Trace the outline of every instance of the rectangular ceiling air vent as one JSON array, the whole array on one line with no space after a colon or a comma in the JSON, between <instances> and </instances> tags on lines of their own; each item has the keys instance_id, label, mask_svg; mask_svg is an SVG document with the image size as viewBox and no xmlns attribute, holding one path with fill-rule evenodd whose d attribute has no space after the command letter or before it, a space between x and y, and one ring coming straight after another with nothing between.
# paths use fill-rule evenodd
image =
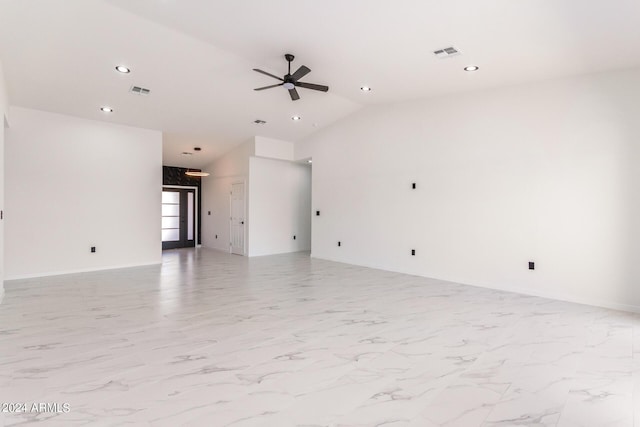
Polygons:
<instances>
[{"instance_id":1,"label":"rectangular ceiling air vent","mask_svg":"<svg viewBox=\"0 0 640 427\"><path fill-rule=\"evenodd\" d=\"M458 55L460 54L459 50L453 47L449 47L445 48L434 51L434 55L439 58L446 58Z\"/></svg>"},{"instance_id":2,"label":"rectangular ceiling air vent","mask_svg":"<svg viewBox=\"0 0 640 427\"><path fill-rule=\"evenodd\" d=\"M143 88L138 86L132 86L130 89L130 93L138 95L145 96L150 94L150 89Z\"/></svg>"}]
</instances>

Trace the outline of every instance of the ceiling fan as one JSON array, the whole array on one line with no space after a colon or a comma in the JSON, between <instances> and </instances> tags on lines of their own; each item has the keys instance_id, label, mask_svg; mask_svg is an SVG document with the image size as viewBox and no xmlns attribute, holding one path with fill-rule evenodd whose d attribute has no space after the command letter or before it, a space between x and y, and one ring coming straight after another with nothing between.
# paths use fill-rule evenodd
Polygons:
<instances>
[{"instance_id":1,"label":"ceiling fan","mask_svg":"<svg viewBox=\"0 0 640 427\"><path fill-rule=\"evenodd\" d=\"M296 89L298 87L315 90L326 92L329 90L328 86L302 82L298 81L312 70L303 65L291 75L291 63L295 57L291 54L285 54L284 56L288 63L288 73L281 78L259 69L252 69L255 71L282 81L282 83L263 87L254 89L254 90L258 91L281 86L288 90L292 101L300 99L299 95Z\"/></svg>"}]
</instances>

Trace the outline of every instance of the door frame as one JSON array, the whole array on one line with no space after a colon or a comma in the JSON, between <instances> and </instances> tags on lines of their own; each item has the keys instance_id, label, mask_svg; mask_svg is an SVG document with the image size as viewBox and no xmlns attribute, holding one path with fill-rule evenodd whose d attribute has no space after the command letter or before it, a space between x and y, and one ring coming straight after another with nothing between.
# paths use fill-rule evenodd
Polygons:
<instances>
[{"instance_id":1,"label":"door frame","mask_svg":"<svg viewBox=\"0 0 640 427\"><path fill-rule=\"evenodd\" d=\"M233 200L232 191L233 185L238 184L243 184L243 216L244 220L243 241L243 250L242 254L235 254L237 255L246 256L248 252L247 251L247 239L248 235L247 218L247 189L246 180L238 180L236 181L232 181L229 187L229 207L230 211L229 232L229 253L233 254L233 249L231 239L232 234L233 230L232 217L232 207Z\"/></svg>"},{"instance_id":2,"label":"door frame","mask_svg":"<svg viewBox=\"0 0 640 427\"><path fill-rule=\"evenodd\" d=\"M199 217L198 194L198 187L194 186L170 185L162 185L162 188L179 189L184 189L195 190L194 201L195 202L194 209L195 218L194 225L194 233L195 247L201 247L200 243L198 239L199 222L200 218Z\"/></svg>"}]
</instances>

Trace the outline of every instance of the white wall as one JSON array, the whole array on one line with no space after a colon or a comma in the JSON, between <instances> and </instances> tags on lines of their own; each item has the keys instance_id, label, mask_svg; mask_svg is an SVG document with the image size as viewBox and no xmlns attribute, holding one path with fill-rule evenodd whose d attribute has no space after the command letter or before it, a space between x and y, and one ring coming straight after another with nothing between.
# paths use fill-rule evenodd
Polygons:
<instances>
[{"instance_id":1,"label":"white wall","mask_svg":"<svg viewBox=\"0 0 640 427\"><path fill-rule=\"evenodd\" d=\"M8 127L8 98L4 76L2 63L0 61L0 210L4 211L5 207L5 165L4 155L5 149L5 128ZM0 301L4 291L4 278L5 274L4 263L4 220L0 220Z\"/></svg>"},{"instance_id":2,"label":"white wall","mask_svg":"<svg viewBox=\"0 0 640 427\"><path fill-rule=\"evenodd\" d=\"M162 140L160 132L76 118L21 108L11 108L11 128L7 131L6 150L6 279L113 268L157 263L161 262L161 236ZM97 253L90 253L90 246L97 246Z\"/></svg>"},{"instance_id":3,"label":"white wall","mask_svg":"<svg viewBox=\"0 0 640 427\"><path fill-rule=\"evenodd\" d=\"M313 256L464 283L640 311L640 102L640 70L631 70L368 108L296 145L296 158L313 157L313 210L321 210L321 217L313 216ZM536 261L536 271L527 270L527 261ZM410 249L417 249L417 256L410 256ZM410 189L412 181L417 183L417 190Z\"/></svg>"},{"instance_id":4,"label":"white wall","mask_svg":"<svg viewBox=\"0 0 640 427\"><path fill-rule=\"evenodd\" d=\"M250 162L250 226L251 242L249 256L256 256L310 250L311 246L311 167L305 164L296 163L285 161L251 157Z\"/></svg>"},{"instance_id":5,"label":"white wall","mask_svg":"<svg viewBox=\"0 0 640 427\"><path fill-rule=\"evenodd\" d=\"M292 142L259 136L255 136L255 155L261 157L278 159L283 160L294 160L294 145Z\"/></svg>"},{"instance_id":6,"label":"white wall","mask_svg":"<svg viewBox=\"0 0 640 427\"><path fill-rule=\"evenodd\" d=\"M311 171L307 165L286 161L255 157L258 153L265 157L289 159L293 157L293 143L262 137L255 137L231 151L203 169L212 174L202 180L203 202L202 241L203 246L228 252L230 239L230 194L231 184L237 182L245 182L245 255L253 256L309 250L311 239L310 199Z\"/></svg>"},{"instance_id":7,"label":"white wall","mask_svg":"<svg viewBox=\"0 0 640 427\"><path fill-rule=\"evenodd\" d=\"M251 139L218 159L203 169L212 175L202 179L202 210L203 214L202 223L202 246L228 252L230 239L230 191L232 182L245 182L245 196L249 192L249 158L255 153L255 141ZM245 251L247 251L249 243L249 229L250 219L248 215L245 219ZM249 206L245 206L247 213Z\"/></svg>"}]
</instances>

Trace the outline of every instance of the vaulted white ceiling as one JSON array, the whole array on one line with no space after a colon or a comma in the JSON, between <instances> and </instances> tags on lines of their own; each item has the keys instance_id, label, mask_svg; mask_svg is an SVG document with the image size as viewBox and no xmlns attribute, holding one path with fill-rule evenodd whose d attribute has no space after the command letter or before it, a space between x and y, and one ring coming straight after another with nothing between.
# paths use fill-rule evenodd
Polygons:
<instances>
[{"instance_id":1,"label":"vaulted white ceiling","mask_svg":"<svg viewBox=\"0 0 640 427\"><path fill-rule=\"evenodd\" d=\"M164 164L200 166L256 134L295 142L369 104L396 102L404 100L607 70L640 66L640 2L636 0L400 0L393 2L382 0L240 0L236 1L182 0L3 0L0 4L0 58L4 65L11 104L164 131ZM251 70L257 67L280 76L286 72L285 52L297 55L293 68L305 64L313 71L302 80L331 86L327 94L299 88L301 100L292 102L283 87L255 93L252 89L277 82ZM432 51L454 45L463 54L449 59L436 59ZM135 84L152 90L148 97L134 96L127 91ZM186 163L181 151L190 151L196 144L204 149ZM120 63L133 69L125 76L113 70ZM481 67L476 73L462 71L470 63ZM103 104L115 108L109 115L98 111ZM374 88L369 94L358 90L363 84ZM255 119L267 120L267 125L253 125ZM302 116L302 121L292 122L292 115Z\"/></svg>"}]
</instances>

